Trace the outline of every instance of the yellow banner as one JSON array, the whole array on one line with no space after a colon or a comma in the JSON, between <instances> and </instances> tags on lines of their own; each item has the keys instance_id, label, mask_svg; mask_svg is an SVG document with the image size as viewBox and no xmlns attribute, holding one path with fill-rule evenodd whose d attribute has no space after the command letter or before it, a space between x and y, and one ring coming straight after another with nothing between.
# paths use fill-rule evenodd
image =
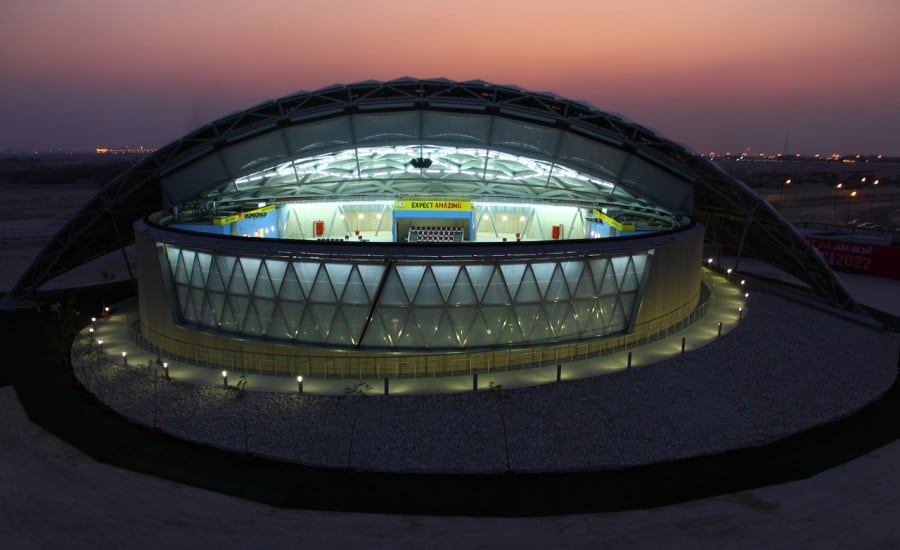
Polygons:
<instances>
[{"instance_id":1,"label":"yellow banner","mask_svg":"<svg viewBox=\"0 0 900 550\"><path fill-rule=\"evenodd\" d=\"M213 218L213 225L225 225L233 223L251 215L267 213L276 209L276 205L271 204L263 207L257 208L236 214L232 215Z\"/></svg>"},{"instance_id":2,"label":"yellow banner","mask_svg":"<svg viewBox=\"0 0 900 550\"><path fill-rule=\"evenodd\" d=\"M634 223L621 223L598 210L594 210L594 215L599 219L605 222L612 227L620 231L634 231L635 227Z\"/></svg>"},{"instance_id":3,"label":"yellow banner","mask_svg":"<svg viewBox=\"0 0 900 550\"><path fill-rule=\"evenodd\" d=\"M472 210L472 205L471 201L454 198L405 198L394 201L394 210Z\"/></svg>"}]
</instances>

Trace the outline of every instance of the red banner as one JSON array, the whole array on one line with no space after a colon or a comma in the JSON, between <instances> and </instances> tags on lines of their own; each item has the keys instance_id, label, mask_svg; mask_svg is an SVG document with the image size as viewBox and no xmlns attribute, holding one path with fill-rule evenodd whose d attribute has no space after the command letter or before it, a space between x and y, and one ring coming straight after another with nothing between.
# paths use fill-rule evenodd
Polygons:
<instances>
[{"instance_id":1,"label":"red banner","mask_svg":"<svg viewBox=\"0 0 900 550\"><path fill-rule=\"evenodd\" d=\"M900 248L872 244L861 242L848 241L807 236L806 238L819 252L830 267L837 271L850 272L892 278L900 278Z\"/></svg>"}]
</instances>

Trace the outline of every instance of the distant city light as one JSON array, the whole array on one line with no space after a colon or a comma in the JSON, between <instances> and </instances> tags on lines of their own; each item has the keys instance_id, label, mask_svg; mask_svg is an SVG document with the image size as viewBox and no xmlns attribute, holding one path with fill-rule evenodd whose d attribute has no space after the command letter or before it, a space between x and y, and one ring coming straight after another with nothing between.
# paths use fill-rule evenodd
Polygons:
<instances>
[{"instance_id":1,"label":"distant city light","mask_svg":"<svg viewBox=\"0 0 900 550\"><path fill-rule=\"evenodd\" d=\"M96 154L151 154L156 152L157 148L138 146L140 147L129 147L96 147L95 150Z\"/></svg>"}]
</instances>

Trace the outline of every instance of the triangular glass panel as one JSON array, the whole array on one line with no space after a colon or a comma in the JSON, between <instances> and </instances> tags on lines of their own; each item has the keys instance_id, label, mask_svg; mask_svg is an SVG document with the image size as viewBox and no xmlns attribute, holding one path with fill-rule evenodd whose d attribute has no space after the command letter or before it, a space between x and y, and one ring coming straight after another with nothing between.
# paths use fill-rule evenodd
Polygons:
<instances>
[{"instance_id":1,"label":"triangular glass panel","mask_svg":"<svg viewBox=\"0 0 900 550\"><path fill-rule=\"evenodd\" d=\"M445 302L450 299L451 292L459 271L459 265L432 265L431 269L437 284L441 291L442 297Z\"/></svg>"},{"instance_id":2,"label":"triangular glass panel","mask_svg":"<svg viewBox=\"0 0 900 550\"><path fill-rule=\"evenodd\" d=\"M543 325L543 328L538 328L538 333L541 335L538 340L545 338L547 334L550 334L549 329L545 320L546 316L542 304L517 304L513 311L516 322L520 327L524 339L531 341L537 340L533 334L536 326Z\"/></svg>"},{"instance_id":3,"label":"triangular glass panel","mask_svg":"<svg viewBox=\"0 0 900 550\"><path fill-rule=\"evenodd\" d=\"M248 306L246 315L244 319L242 333L256 336L260 336L264 334L264 328L261 316L256 307L256 303L251 300Z\"/></svg>"},{"instance_id":4,"label":"triangular glass panel","mask_svg":"<svg viewBox=\"0 0 900 550\"><path fill-rule=\"evenodd\" d=\"M278 295L282 300L299 301L305 300L305 297L302 292L300 285L299 279L292 266L288 266L285 272Z\"/></svg>"},{"instance_id":5,"label":"triangular glass panel","mask_svg":"<svg viewBox=\"0 0 900 550\"><path fill-rule=\"evenodd\" d=\"M184 284L179 284L175 286L176 290L176 294L178 305L179 310L182 316L185 317L185 309L187 304L188 296L188 287Z\"/></svg>"},{"instance_id":6,"label":"triangular glass panel","mask_svg":"<svg viewBox=\"0 0 900 550\"><path fill-rule=\"evenodd\" d=\"M589 268L585 267L581 275L574 286L575 290L573 293L573 299L584 299L593 300L597 295L597 291L595 287L593 277ZM572 282L574 281L570 281L570 288L573 287Z\"/></svg>"},{"instance_id":7,"label":"triangular glass panel","mask_svg":"<svg viewBox=\"0 0 900 550\"><path fill-rule=\"evenodd\" d=\"M515 301L517 304L528 303L537 303L542 301L542 292L538 285L533 272L530 266L526 266L526 270L524 272L517 292L515 296Z\"/></svg>"},{"instance_id":8,"label":"triangular glass panel","mask_svg":"<svg viewBox=\"0 0 900 550\"><path fill-rule=\"evenodd\" d=\"M606 296L618 294L618 285L615 266L614 262L609 262L602 281L600 285L600 296Z\"/></svg>"},{"instance_id":9,"label":"triangular glass panel","mask_svg":"<svg viewBox=\"0 0 900 550\"><path fill-rule=\"evenodd\" d=\"M479 302L483 297L491 276L494 270L494 266L490 264L468 264L464 267L468 274L471 285L476 297Z\"/></svg>"},{"instance_id":10,"label":"triangular glass panel","mask_svg":"<svg viewBox=\"0 0 900 550\"><path fill-rule=\"evenodd\" d=\"M522 263L523 264L501 264L500 269L506 282L509 291L512 296L516 296L524 274L525 272L526 264Z\"/></svg>"},{"instance_id":11,"label":"triangular glass panel","mask_svg":"<svg viewBox=\"0 0 900 550\"><path fill-rule=\"evenodd\" d=\"M364 264L357 264L356 267L363 282L366 288L366 292L370 301L377 293L378 288L381 284L384 273L386 269L384 265Z\"/></svg>"},{"instance_id":12,"label":"triangular glass panel","mask_svg":"<svg viewBox=\"0 0 900 550\"><path fill-rule=\"evenodd\" d=\"M354 345L358 344L367 324L369 311L368 306L358 306L344 305L342 309L349 333L350 343Z\"/></svg>"},{"instance_id":13,"label":"triangular glass panel","mask_svg":"<svg viewBox=\"0 0 900 550\"><path fill-rule=\"evenodd\" d=\"M259 315L261 330L261 334L268 333L268 326L271 321L275 305L271 300L261 299L255 299L254 303L256 307L257 314Z\"/></svg>"},{"instance_id":14,"label":"triangular glass panel","mask_svg":"<svg viewBox=\"0 0 900 550\"><path fill-rule=\"evenodd\" d=\"M647 265L649 254L646 253L642 254L637 254L632 257L632 261L634 265L635 271L639 280L641 280Z\"/></svg>"},{"instance_id":15,"label":"triangular glass panel","mask_svg":"<svg viewBox=\"0 0 900 550\"><path fill-rule=\"evenodd\" d=\"M238 332L240 326L239 321L234 312L234 310L231 304L231 298L226 295L222 307L222 312L219 318L218 324L214 328L215 328L231 332Z\"/></svg>"},{"instance_id":16,"label":"triangular glass panel","mask_svg":"<svg viewBox=\"0 0 900 550\"><path fill-rule=\"evenodd\" d=\"M495 269L482 299L483 304L498 305L502 304L507 305L511 303L511 297L506 282L503 277L501 270Z\"/></svg>"},{"instance_id":17,"label":"triangular glass panel","mask_svg":"<svg viewBox=\"0 0 900 550\"><path fill-rule=\"evenodd\" d=\"M327 272L323 265L319 270L313 283L309 297L310 301L320 303L336 304L337 300L333 287Z\"/></svg>"},{"instance_id":18,"label":"triangular glass panel","mask_svg":"<svg viewBox=\"0 0 900 550\"><path fill-rule=\"evenodd\" d=\"M609 262L607 258L591 258L588 262L587 268L590 272L594 282L595 287L599 292L602 287L603 282L607 268L608 268Z\"/></svg>"},{"instance_id":19,"label":"triangular glass panel","mask_svg":"<svg viewBox=\"0 0 900 550\"><path fill-rule=\"evenodd\" d=\"M620 332L625 330L627 326L627 320L621 304L617 301L609 327L611 332Z\"/></svg>"},{"instance_id":20,"label":"triangular glass panel","mask_svg":"<svg viewBox=\"0 0 900 550\"><path fill-rule=\"evenodd\" d=\"M635 301L637 297L637 293L628 293L620 295L620 300L622 307L623 314L625 315L626 322L630 319L633 313L634 309Z\"/></svg>"},{"instance_id":21,"label":"triangular glass panel","mask_svg":"<svg viewBox=\"0 0 900 550\"><path fill-rule=\"evenodd\" d=\"M210 292L208 290L205 295L203 310L200 323L204 326L213 327L218 326L220 317L221 317L222 307L225 298L223 294Z\"/></svg>"},{"instance_id":22,"label":"triangular glass panel","mask_svg":"<svg viewBox=\"0 0 900 550\"><path fill-rule=\"evenodd\" d=\"M192 323L196 323L198 321L198 317L194 303L195 298L198 297L202 300L202 291L195 290L191 290L186 293L186 299L183 306L183 311L184 319Z\"/></svg>"},{"instance_id":23,"label":"triangular glass panel","mask_svg":"<svg viewBox=\"0 0 900 550\"><path fill-rule=\"evenodd\" d=\"M233 328L238 332L244 333L244 323L250 302L249 297L234 295L230 295L227 300L232 310L236 324L237 325Z\"/></svg>"},{"instance_id":24,"label":"triangular glass panel","mask_svg":"<svg viewBox=\"0 0 900 550\"><path fill-rule=\"evenodd\" d=\"M212 262L213 257L209 253L197 252L196 262L199 267L202 274L202 278L204 282L204 286L208 286L208 281L210 269Z\"/></svg>"},{"instance_id":25,"label":"triangular glass panel","mask_svg":"<svg viewBox=\"0 0 900 550\"><path fill-rule=\"evenodd\" d=\"M322 343L323 337L319 330L316 319L312 311L311 306L307 306L302 311L297 326L297 332L296 341L307 343Z\"/></svg>"},{"instance_id":26,"label":"triangular glass panel","mask_svg":"<svg viewBox=\"0 0 900 550\"><path fill-rule=\"evenodd\" d=\"M611 261L616 273L617 281L619 289L621 290L624 279L627 266L629 262L630 258L629 256L619 256L611 258Z\"/></svg>"},{"instance_id":27,"label":"triangular glass panel","mask_svg":"<svg viewBox=\"0 0 900 550\"><path fill-rule=\"evenodd\" d=\"M397 273L394 269L390 269L378 300L379 304L386 306L405 306L409 304L410 300L406 295Z\"/></svg>"},{"instance_id":28,"label":"triangular glass panel","mask_svg":"<svg viewBox=\"0 0 900 550\"><path fill-rule=\"evenodd\" d=\"M188 285L189 277L185 265L183 256L179 253L173 266L173 277L176 284L181 284Z\"/></svg>"},{"instance_id":29,"label":"triangular glass panel","mask_svg":"<svg viewBox=\"0 0 900 550\"><path fill-rule=\"evenodd\" d=\"M249 257L241 257L240 262L249 287L253 288L261 263L261 259Z\"/></svg>"},{"instance_id":30,"label":"triangular glass panel","mask_svg":"<svg viewBox=\"0 0 900 550\"><path fill-rule=\"evenodd\" d=\"M611 324L618 299L616 295L602 297L598 301L597 307L595 311L599 311L599 315L601 316L603 325L607 326Z\"/></svg>"},{"instance_id":31,"label":"triangular glass panel","mask_svg":"<svg viewBox=\"0 0 900 550\"><path fill-rule=\"evenodd\" d=\"M196 257L196 252L191 250L186 250L182 249L181 254L184 264L184 268L187 276L186 281L190 281L193 274L192 272L194 264Z\"/></svg>"},{"instance_id":32,"label":"triangular glass panel","mask_svg":"<svg viewBox=\"0 0 900 550\"><path fill-rule=\"evenodd\" d=\"M255 280L255 285L252 293L255 297L267 299L273 298L275 294L266 264L264 262L260 267Z\"/></svg>"},{"instance_id":33,"label":"triangular glass panel","mask_svg":"<svg viewBox=\"0 0 900 550\"><path fill-rule=\"evenodd\" d=\"M456 306L454 309L461 307L477 305L478 301L468 276L465 270L460 270L453 288L450 295L449 305Z\"/></svg>"},{"instance_id":34,"label":"triangular glass panel","mask_svg":"<svg viewBox=\"0 0 900 550\"><path fill-rule=\"evenodd\" d=\"M355 265L349 275L340 300L342 304L368 304L369 300L364 283Z\"/></svg>"},{"instance_id":35,"label":"triangular glass panel","mask_svg":"<svg viewBox=\"0 0 900 550\"><path fill-rule=\"evenodd\" d=\"M498 341L504 343L521 343L527 339L523 335L523 330L519 313L516 308L511 307L507 309L507 315L506 319L503 323L498 337Z\"/></svg>"},{"instance_id":36,"label":"triangular glass panel","mask_svg":"<svg viewBox=\"0 0 900 550\"><path fill-rule=\"evenodd\" d=\"M229 288L234 267L236 263L236 259L231 256L217 256L215 263L222 280L223 290Z\"/></svg>"},{"instance_id":37,"label":"triangular glass panel","mask_svg":"<svg viewBox=\"0 0 900 550\"><path fill-rule=\"evenodd\" d=\"M425 306L443 305L444 301L443 297L436 282L435 278L430 269L426 269L419 284L418 292L415 296L414 301L416 307Z\"/></svg>"},{"instance_id":38,"label":"triangular glass panel","mask_svg":"<svg viewBox=\"0 0 900 550\"><path fill-rule=\"evenodd\" d=\"M266 335L271 338L281 340L292 340L294 337L294 331L290 329L287 322L282 308L280 304L275 306L271 316L271 320Z\"/></svg>"},{"instance_id":39,"label":"triangular glass panel","mask_svg":"<svg viewBox=\"0 0 900 550\"><path fill-rule=\"evenodd\" d=\"M219 269L219 262L217 261L211 263L209 276L207 282L207 289L214 292L224 292L226 287Z\"/></svg>"},{"instance_id":40,"label":"triangular glass panel","mask_svg":"<svg viewBox=\"0 0 900 550\"><path fill-rule=\"evenodd\" d=\"M313 313L318 331L321 336L323 342L330 342L330 331L335 312L334 304L310 304L309 307Z\"/></svg>"},{"instance_id":41,"label":"triangular glass panel","mask_svg":"<svg viewBox=\"0 0 900 550\"><path fill-rule=\"evenodd\" d=\"M167 245L165 248L169 267L171 275L176 283L184 283L188 280L184 278L179 279L179 265L183 261L180 253L180 249L171 245ZM182 275L184 272L182 263L181 271Z\"/></svg>"},{"instance_id":42,"label":"triangular glass panel","mask_svg":"<svg viewBox=\"0 0 900 550\"><path fill-rule=\"evenodd\" d=\"M205 288L205 282L204 280L200 262L197 254L194 254L193 262L190 266L190 286L193 288Z\"/></svg>"},{"instance_id":43,"label":"triangular glass panel","mask_svg":"<svg viewBox=\"0 0 900 550\"><path fill-rule=\"evenodd\" d=\"M554 270L553 274L547 289L544 295L545 302L560 301L568 301L570 297L570 294L563 271L558 265Z\"/></svg>"},{"instance_id":44,"label":"triangular glass panel","mask_svg":"<svg viewBox=\"0 0 900 550\"><path fill-rule=\"evenodd\" d=\"M472 320L470 330L467 341L467 347L479 347L492 345L496 342L497 336L496 327L491 327L485 320L480 311L476 310L472 316Z\"/></svg>"},{"instance_id":45,"label":"triangular glass panel","mask_svg":"<svg viewBox=\"0 0 900 550\"><path fill-rule=\"evenodd\" d=\"M482 315L488 327L492 329L492 333L499 334L502 330L503 326L506 322L509 308L508 306L483 306L481 310Z\"/></svg>"},{"instance_id":46,"label":"triangular glass panel","mask_svg":"<svg viewBox=\"0 0 900 550\"><path fill-rule=\"evenodd\" d=\"M235 262L233 271L229 287L229 294L234 295L240 295L242 296L249 295L249 287L246 279L243 273L242 267L240 262Z\"/></svg>"},{"instance_id":47,"label":"triangular glass panel","mask_svg":"<svg viewBox=\"0 0 900 550\"><path fill-rule=\"evenodd\" d=\"M348 326L344 311L337 308L334 315L328 337L328 341L329 345L349 346L354 344L351 332Z\"/></svg>"},{"instance_id":48,"label":"triangular glass panel","mask_svg":"<svg viewBox=\"0 0 900 550\"><path fill-rule=\"evenodd\" d=\"M573 331L583 335L592 334L595 328L592 317L594 301L591 299L584 300L576 300L571 303L572 313L571 321L573 324Z\"/></svg>"},{"instance_id":49,"label":"triangular glass panel","mask_svg":"<svg viewBox=\"0 0 900 550\"><path fill-rule=\"evenodd\" d=\"M487 306L482 308L481 312L487 326L490 330L492 337L492 341L499 343L509 343L508 337L510 333L507 327L510 307L506 306Z\"/></svg>"},{"instance_id":50,"label":"triangular glass panel","mask_svg":"<svg viewBox=\"0 0 900 550\"><path fill-rule=\"evenodd\" d=\"M455 338L459 347L465 347L469 345L472 323L475 316L472 309L466 308L452 308L448 310L449 316L452 322Z\"/></svg>"},{"instance_id":51,"label":"triangular glass panel","mask_svg":"<svg viewBox=\"0 0 900 550\"><path fill-rule=\"evenodd\" d=\"M565 336L571 329L573 325L571 321L571 305L567 302L558 302L554 303L548 303L544 305L551 328L555 336L560 337Z\"/></svg>"},{"instance_id":52,"label":"triangular glass panel","mask_svg":"<svg viewBox=\"0 0 900 550\"><path fill-rule=\"evenodd\" d=\"M301 262L292 262L299 279L304 296L309 297L311 296L311 292L321 263L309 261L303 261Z\"/></svg>"},{"instance_id":53,"label":"triangular glass panel","mask_svg":"<svg viewBox=\"0 0 900 550\"><path fill-rule=\"evenodd\" d=\"M633 263L629 260L620 288L620 292L629 292L636 291L639 285L639 283Z\"/></svg>"},{"instance_id":54,"label":"triangular glass panel","mask_svg":"<svg viewBox=\"0 0 900 550\"><path fill-rule=\"evenodd\" d=\"M459 342L454 331L454 324L449 314L446 310L442 310L441 315L435 327L435 332L430 343L433 348L438 349L452 349L460 347Z\"/></svg>"},{"instance_id":55,"label":"triangular glass panel","mask_svg":"<svg viewBox=\"0 0 900 550\"><path fill-rule=\"evenodd\" d=\"M402 264L398 265L395 265L395 269L403 285L406 295L411 298L415 296L418 289L418 287L426 266L422 265L415 265Z\"/></svg>"},{"instance_id":56,"label":"triangular glass panel","mask_svg":"<svg viewBox=\"0 0 900 550\"><path fill-rule=\"evenodd\" d=\"M541 315L535 322L532 328L529 338L530 342L555 342L557 339L546 315Z\"/></svg>"},{"instance_id":57,"label":"triangular glass panel","mask_svg":"<svg viewBox=\"0 0 900 550\"><path fill-rule=\"evenodd\" d=\"M547 289L549 285L556 267L556 263L552 262L538 262L530 264L530 265L542 299L547 299ZM523 280L523 285L525 284L525 280Z\"/></svg>"},{"instance_id":58,"label":"triangular glass panel","mask_svg":"<svg viewBox=\"0 0 900 550\"><path fill-rule=\"evenodd\" d=\"M266 259L265 263L272 285L275 295L279 295L287 267L288 263L282 260Z\"/></svg>"},{"instance_id":59,"label":"triangular glass panel","mask_svg":"<svg viewBox=\"0 0 900 550\"><path fill-rule=\"evenodd\" d=\"M569 288L574 289L582 276L586 264L581 260L576 261L563 261L559 263L560 268L561 268Z\"/></svg>"},{"instance_id":60,"label":"triangular glass panel","mask_svg":"<svg viewBox=\"0 0 900 550\"><path fill-rule=\"evenodd\" d=\"M351 272L352 264L338 263L330 263L324 264L338 300L340 303L349 276Z\"/></svg>"},{"instance_id":61,"label":"triangular glass panel","mask_svg":"<svg viewBox=\"0 0 900 550\"><path fill-rule=\"evenodd\" d=\"M408 348L424 348L424 343L420 332L414 321L412 312L410 313L407 319L403 324L399 333L395 338L396 346Z\"/></svg>"},{"instance_id":62,"label":"triangular glass panel","mask_svg":"<svg viewBox=\"0 0 900 550\"><path fill-rule=\"evenodd\" d=\"M384 307L373 313L370 324L365 334L364 345L374 347L395 347L399 341L400 335L406 315L406 309L398 307Z\"/></svg>"}]
</instances>

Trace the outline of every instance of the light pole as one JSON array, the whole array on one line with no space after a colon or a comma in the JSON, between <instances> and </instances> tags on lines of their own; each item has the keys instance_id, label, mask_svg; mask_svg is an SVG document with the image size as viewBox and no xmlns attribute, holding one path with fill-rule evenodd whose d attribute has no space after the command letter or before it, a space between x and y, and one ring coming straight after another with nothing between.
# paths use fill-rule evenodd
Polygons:
<instances>
[{"instance_id":1,"label":"light pole","mask_svg":"<svg viewBox=\"0 0 900 550\"><path fill-rule=\"evenodd\" d=\"M787 190L792 182L792 178L787 178L785 181L785 186L782 190L781 205L781 209L783 210L785 206L786 202L786 196Z\"/></svg>"},{"instance_id":2,"label":"light pole","mask_svg":"<svg viewBox=\"0 0 900 550\"><path fill-rule=\"evenodd\" d=\"M851 206L853 201L857 196L857 191L855 190L850 192L849 199L847 203L846 216L846 220L845 225L849 225L851 213Z\"/></svg>"},{"instance_id":3,"label":"light pole","mask_svg":"<svg viewBox=\"0 0 900 550\"><path fill-rule=\"evenodd\" d=\"M837 198L840 193L840 191L843 187L843 182L838 182L835 187L836 190L833 194L833 216L832 214L833 223L838 223L837 214Z\"/></svg>"}]
</instances>

